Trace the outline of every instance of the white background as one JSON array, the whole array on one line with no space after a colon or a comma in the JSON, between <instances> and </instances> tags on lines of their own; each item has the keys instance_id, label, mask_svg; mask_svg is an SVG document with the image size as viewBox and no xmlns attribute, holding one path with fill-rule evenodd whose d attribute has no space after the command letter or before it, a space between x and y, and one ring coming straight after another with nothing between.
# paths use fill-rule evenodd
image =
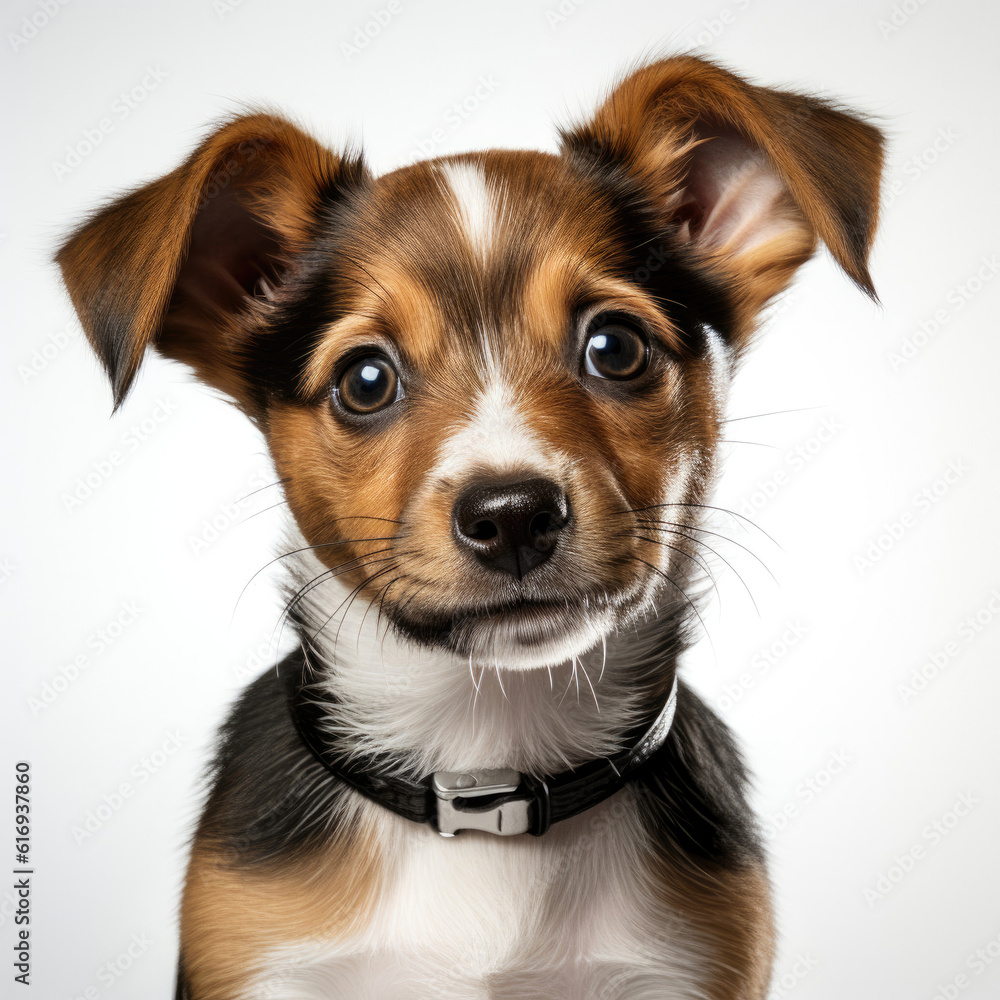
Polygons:
<instances>
[{"instance_id":1,"label":"white background","mask_svg":"<svg viewBox=\"0 0 1000 1000\"><path fill-rule=\"evenodd\" d=\"M167 998L176 950L175 916L187 841L198 810L198 783L214 728L237 690L266 663L280 604L267 573L235 604L245 582L275 553L283 516L272 481L260 438L237 412L191 381L183 369L151 357L131 398L112 420L109 390L73 319L49 257L66 229L113 193L171 170L212 121L248 101L287 110L331 144L361 141L376 172L410 161L437 128L432 155L487 146L554 148L554 124L590 108L616 73L638 57L696 46L760 82L823 92L874 114L891 135L887 198L872 269L884 307L866 302L823 254L805 268L740 376L731 416L793 411L729 424L730 455L717 502L752 517L763 531L722 516L719 529L754 552L778 580L732 542L719 547L748 583L760 613L722 562L705 641L690 658L686 674L738 731L756 774L756 804L767 826L782 938L775 994L804 1000L990 998L1000 994L1000 960L980 968L976 949L1000 953L997 726L1000 569L996 557L997 273L1000 221L995 190L998 7L969 0L805 4L784 0L597 3L520 2L447 4L407 0L363 50L344 51L382 1L341 3L189 0L150 4L50 0L48 24L42 3L6 2L0 20L5 115L0 255L4 284L0 404L3 414L2 629L4 782L0 782L0 872L12 867L13 761L33 762L34 993L12 984L10 894L0 878L0 996ZM83 502L71 503L78 481L95 473L97 486ZM104 118L113 126L85 156L87 134ZM468 101L458 125L448 110Z\"/></svg>"}]
</instances>

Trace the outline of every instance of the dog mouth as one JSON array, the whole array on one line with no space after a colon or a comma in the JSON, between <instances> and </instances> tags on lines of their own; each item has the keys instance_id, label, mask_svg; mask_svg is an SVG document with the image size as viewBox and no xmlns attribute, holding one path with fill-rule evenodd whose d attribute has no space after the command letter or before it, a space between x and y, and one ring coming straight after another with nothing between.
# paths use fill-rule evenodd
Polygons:
<instances>
[{"instance_id":1,"label":"dog mouth","mask_svg":"<svg viewBox=\"0 0 1000 1000\"><path fill-rule=\"evenodd\" d=\"M412 612L405 608L388 609L389 617L398 632L421 645L443 648L461 655L505 662L513 666L527 666L561 662L594 646L608 633L632 619L640 595L599 593L577 597L545 598L519 597L501 601L486 602L443 611Z\"/></svg>"}]
</instances>

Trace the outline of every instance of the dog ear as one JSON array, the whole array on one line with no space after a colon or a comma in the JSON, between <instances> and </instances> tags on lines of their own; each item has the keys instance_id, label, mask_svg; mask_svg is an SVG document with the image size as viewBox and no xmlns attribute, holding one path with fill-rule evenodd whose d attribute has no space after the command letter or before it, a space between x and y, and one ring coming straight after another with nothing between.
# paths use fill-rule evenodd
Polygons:
<instances>
[{"instance_id":1,"label":"dog ear","mask_svg":"<svg viewBox=\"0 0 1000 1000\"><path fill-rule=\"evenodd\" d=\"M240 358L265 303L275 296L291 263L312 241L325 206L337 200L345 187L366 177L360 159L342 159L282 118L261 112L236 117L216 129L179 168L101 209L74 232L55 256L81 323L112 382L116 409L126 396L150 344L164 355L191 365L201 379L249 407L249 391Z\"/></svg>"},{"instance_id":2,"label":"dog ear","mask_svg":"<svg viewBox=\"0 0 1000 1000\"><path fill-rule=\"evenodd\" d=\"M590 122L562 134L564 152L577 160L626 171L662 224L690 249L693 258L732 293L735 335L748 333L758 312L771 297L784 288L821 239L850 278L874 300L876 294L866 265L877 221L883 140L880 132L870 124L817 98L755 86L702 59L686 56L659 61L627 76L613 91Z\"/></svg>"}]
</instances>

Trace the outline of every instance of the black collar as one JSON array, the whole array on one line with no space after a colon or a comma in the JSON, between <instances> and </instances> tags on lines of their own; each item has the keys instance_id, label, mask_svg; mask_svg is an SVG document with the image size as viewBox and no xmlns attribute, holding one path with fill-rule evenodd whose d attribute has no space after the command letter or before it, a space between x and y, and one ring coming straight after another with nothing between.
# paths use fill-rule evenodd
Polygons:
<instances>
[{"instance_id":1,"label":"black collar","mask_svg":"<svg viewBox=\"0 0 1000 1000\"><path fill-rule=\"evenodd\" d=\"M408 820L429 824L446 837L462 830L474 829L501 835L544 834L552 823L566 819L593 807L624 786L667 739L678 701L676 676L666 702L651 723L641 724L624 735L623 749L610 756L594 759L556 775L538 777L507 769L435 773L422 778L408 778L392 772L380 758L349 759L324 741L322 721L330 703L320 703L309 690L305 658L300 650L289 655L277 668L285 686L290 714L303 743L327 770L362 794Z\"/></svg>"}]
</instances>

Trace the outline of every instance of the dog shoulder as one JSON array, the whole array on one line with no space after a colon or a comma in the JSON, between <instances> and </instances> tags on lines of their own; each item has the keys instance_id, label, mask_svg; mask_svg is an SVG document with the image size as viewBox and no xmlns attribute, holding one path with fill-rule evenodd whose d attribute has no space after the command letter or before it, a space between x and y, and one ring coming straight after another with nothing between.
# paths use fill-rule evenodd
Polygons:
<instances>
[{"instance_id":1,"label":"dog shoulder","mask_svg":"<svg viewBox=\"0 0 1000 1000\"><path fill-rule=\"evenodd\" d=\"M711 944L711 958L703 987L711 998L756 998L765 996L774 948L774 927L765 854L755 816L747 800L749 776L735 738L723 722L687 685L679 684L677 709L670 737L633 784L640 815L653 848L650 881L670 912L678 913Z\"/></svg>"},{"instance_id":2,"label":"dog shoulder","mask_svg":"<svg viewBox=\"0 0 1000 1000\"><path fill-rule=\"evenodd\" d=\"M184 890L181 919L181 975L191 995L208 1000L239 995L283 946L297 953L305 942L327 942L348 936L364 928L382 880L384 864L375 841L352 819L350 799L301 743L288 712L280 678L273 669L256 680L242 694L221 731L211 772L212 785L207 805L195 836Z\"/></svg>"}]
</instances>

